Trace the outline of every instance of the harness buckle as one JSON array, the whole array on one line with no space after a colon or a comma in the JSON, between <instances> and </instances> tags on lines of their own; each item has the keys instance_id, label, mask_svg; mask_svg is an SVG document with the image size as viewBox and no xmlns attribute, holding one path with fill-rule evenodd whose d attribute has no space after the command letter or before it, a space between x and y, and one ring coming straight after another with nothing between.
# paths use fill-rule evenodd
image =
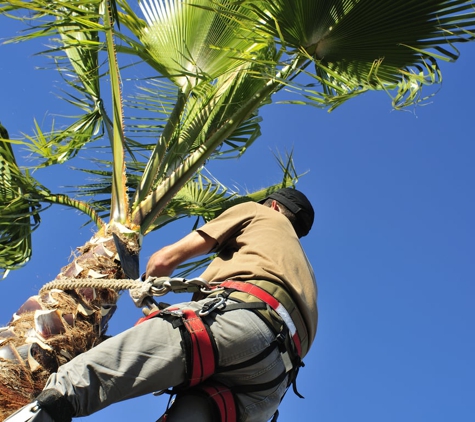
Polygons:
<instances>
[{"instance_id":1,"label":"harness buckle","mask_svg":"<svg viewBox=\"0 0 475 422\"><path fill-rule=\"evenodd\" d=\"M285 352L281 352L281 357L285 367L286 373L287 373L293 370L294 369L294 365L287 351L283 351Z\"/></svg>"},{"instance_id":2,"label":"harness buckle","mask_svg":"<svg viewBox=\"0 0 475 422\"><path fill-rule=\"evenodd\" d=\"M199 312L198 315L201 317L209 315L210 313L223 306L225 303L226 298L220 295L219 294L216 298L204 304L202 308Z\"/></svg>"},{"instance_id":3,"label":"harness buckle","mask_svg":"<svg viewBox=\"0 0 475 422\"><path fill-rule=\"evenodd\" d=\"M276 340L279 345L284 345L287 337L285 333L285 332L280 331L276 336Z\"/></svg>"},{"instance_id":4,"label":"harness buckle","mask_svg":"<svg viewBox=\"0 0 475 422\"><path fill-rule=\"evenodd\" d=\"M182 318L184 314L182 310L180 309L173 309L171 310L167 310L163 313L167 313L172 316Z\"/></svg>"}]
</instances>

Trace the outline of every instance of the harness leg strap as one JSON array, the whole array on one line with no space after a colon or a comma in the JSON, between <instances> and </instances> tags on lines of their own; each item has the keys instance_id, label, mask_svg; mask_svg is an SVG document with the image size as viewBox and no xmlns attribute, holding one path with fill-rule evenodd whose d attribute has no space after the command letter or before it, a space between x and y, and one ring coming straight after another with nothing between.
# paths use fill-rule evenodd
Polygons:
<instances>
[{"instance_id":1,"label":"harness leg strap","mask_svg":"<svg viewBox=\"0 0 475 422\"><path fill-rule=\"evenodd\" d=\"M215 373L218 359L218 353L214 338L208 326L203 320L199 314L190 309L167 308L167 309L153 312L146 317L139 320L136 325L141 323L151 318L158 317L162 318L170 322L174 328L179 328L181 334L184 347L186 362L186 370L187 382L181 387L188 387L196 385L204 381Z\"/></svg>"}]
</instances>

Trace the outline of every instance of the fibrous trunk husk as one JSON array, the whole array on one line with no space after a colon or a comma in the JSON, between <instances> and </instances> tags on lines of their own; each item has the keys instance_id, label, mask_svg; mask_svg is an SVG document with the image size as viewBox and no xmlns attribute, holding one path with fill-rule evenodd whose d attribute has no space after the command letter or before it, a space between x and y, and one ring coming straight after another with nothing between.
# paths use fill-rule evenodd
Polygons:
<instances>
[{"instance_id":1,"label":"fibrous trunk husk","mask_svg":"<svg viewBox=\"0 0 475 422\"><path fill-rule=\"evenodd\" d=\"M118 294L115 290L105 289L82 288L74 290L49 290L29 298L13 316L8 326L0 329L0 422L12 413L33 400L43 388L50 374L57 371L58 367L83 352L90 349L105 339L107 324L115 310ZM90 278L118 279L125 278L120 265L113 239L110 237L106 239L92 240L79 250L80 255L62 270L56 279L69 278Z\"/></svg>"}]
</instances>

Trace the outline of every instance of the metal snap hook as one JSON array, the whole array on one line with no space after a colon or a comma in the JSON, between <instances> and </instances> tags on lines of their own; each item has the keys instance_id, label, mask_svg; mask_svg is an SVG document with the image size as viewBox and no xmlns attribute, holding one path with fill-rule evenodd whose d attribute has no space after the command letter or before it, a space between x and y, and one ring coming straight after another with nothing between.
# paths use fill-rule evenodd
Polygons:
<instances>
[{"instance_id":1,"label":"metal snap hook","mask_svg":"<svg viewBox=\"0 0 475 422\"><path fill-rule=\"evenodd\" d=\"M224 305L226 299L225 298L221 296L217 296L216 298L211 301L204 304L203 308L199 311L198 315L200 316L204 316L208 315L212 312Z\"/></svg>"}]
</instances>

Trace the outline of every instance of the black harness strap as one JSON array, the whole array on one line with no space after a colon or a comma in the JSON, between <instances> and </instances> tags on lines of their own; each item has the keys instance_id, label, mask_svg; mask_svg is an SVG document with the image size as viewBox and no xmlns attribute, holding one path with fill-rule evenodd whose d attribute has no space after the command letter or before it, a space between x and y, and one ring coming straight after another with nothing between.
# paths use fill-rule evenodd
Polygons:
<instances>
[{"instance_id":1,"label":"black harness strap","mask_svg":"<svg viewBox=\"0 0 475 422\"><path fill-rule=\"evenodd\" d=\"M270 381L265 383L248 385L237 386L233 386L232 389L235 394L244 393L250 393L254 392L263 391L273 388L280 384L284 381L288 374L288 373L284 371L276 378Z\"/></svg>"}]
</instances>

